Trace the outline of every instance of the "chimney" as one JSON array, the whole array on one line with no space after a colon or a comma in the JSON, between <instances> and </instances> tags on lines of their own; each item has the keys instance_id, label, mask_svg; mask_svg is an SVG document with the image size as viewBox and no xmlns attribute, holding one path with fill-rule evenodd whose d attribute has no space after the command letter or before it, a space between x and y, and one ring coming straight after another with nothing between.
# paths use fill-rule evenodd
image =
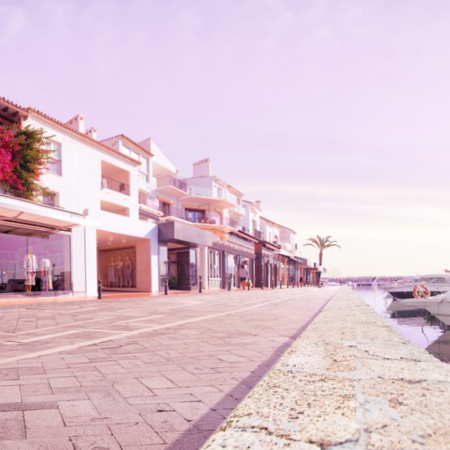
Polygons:
<instances>
[{"instance_id":1,"label":"chimney","mask_svg":"<svg viewBox=\"0 0 450 450\"><path fill-rule=\"evenodd\" d=\"M261 202L262 201L258 200L254 202L256 203L255 204L257 208L261 210Z\"/></svg>"},{"instance_id":2,"label":"chimney","mask_svg":"<svg viewBox=\"0 0 450 450\"><path fill-rule=\"evenodd\" d=\"M212 167L210 158L206 158L193 164L193 177L207 177L212 176Z\"/></svg>"},{"instance_id":3,"label":"chimney","mask_svg":"<svg viewBox=\"0 0 450 450\"><path fill-rule=\"evenodd\" d=\"M95 128L91 127L90 127L88 131L85 133L87 137L91 138L92 139L97 140L97 130Z\"/></svg>"},{"instance_id":4,"label":"chimney","mask_svg":"<svg viewBox=\"0 0 450 450\"><path fill-rule=\"evenodd\" d=\"M85 129L84 118L81 114L78 114L67 122L64 124L73 130L79 132L83 134L85 133Z\"/></svg>"}]
</instances>

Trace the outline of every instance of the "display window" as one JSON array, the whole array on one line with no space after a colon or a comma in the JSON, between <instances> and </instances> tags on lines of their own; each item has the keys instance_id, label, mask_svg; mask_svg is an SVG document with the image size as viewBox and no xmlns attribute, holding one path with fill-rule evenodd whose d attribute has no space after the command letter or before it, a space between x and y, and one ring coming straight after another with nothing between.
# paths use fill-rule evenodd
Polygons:
<instances>
[{"instance_id":1,"label":"display window","mask_svg":"<svg viewBox=\"0 0 450 450\"><path fill-rule=\"evenodd\" d=\"M0 294L11 293L27 293L36 292L44 293L50 291L71 291L72 282L71 277L71 239L70 234L60 233L36 237L0 233Z\"/></svg>"},{"instance_id":2,"label":"display window","mask_svg":"<svg viewBox=\"0 0 450 450\"><path fill-rule=\"evenodd\" d=\"M99 272L98 276L101 281L104 288L134 288L136 285L135 279L136 257L136 252L135 247L124 247L108 250L99 250Z\"/></svg>"}]
</instances>

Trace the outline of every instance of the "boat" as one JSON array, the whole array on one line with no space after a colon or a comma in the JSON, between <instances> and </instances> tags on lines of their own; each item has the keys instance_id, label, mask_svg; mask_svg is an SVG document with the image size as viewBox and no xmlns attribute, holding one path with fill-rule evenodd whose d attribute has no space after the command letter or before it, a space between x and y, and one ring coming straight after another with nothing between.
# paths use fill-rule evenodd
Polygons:
<instances>
[{"instance_id":1,"label":"boat","mask_svg":"<svg viewBox=\"0 0 450 450\"><path fill-rule=\"evenodd\" d=\"M422 316L426 311L422 306L418 307L414 305L413 306L405 304L404 300L400 300L389 296L390 302L386 307L386 311L390 312L392 317L407 317ZM415 300L414 298L410 300Z\"/></svg>"},{"instance_id":2,"label":"boat","mask_svg":"<svg viewBox=\"0 0 450 450\"><path fill-rule=\"evenodd\" d=\"M446 292L426 299L409 299L399 300L403 305L415 308L421 308L426 310L444 324L450 327L450 292Z\"/></svg>"},{"instance_id":3,"label":"boat","mask_svg":"<svg viewBox=\"0 0 450 450\"><path fill-rule=\"evenodd\" d=\"M444 293L450 291L450 275L446 274L432 274L428 275L425 275L421 277L416 281L393 287L387 288L386 291L395 299L413 299L418 297L421 285L426 287L424 289L425 293L424 297L433 297Z\"/></svg>"}]
</instances>

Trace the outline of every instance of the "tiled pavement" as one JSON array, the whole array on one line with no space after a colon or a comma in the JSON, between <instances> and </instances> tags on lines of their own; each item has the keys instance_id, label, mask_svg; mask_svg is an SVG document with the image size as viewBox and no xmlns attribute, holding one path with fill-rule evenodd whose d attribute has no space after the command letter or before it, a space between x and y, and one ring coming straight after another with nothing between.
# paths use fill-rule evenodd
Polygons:
<instances>
[{"instance_id":1,"label":"tiled pavement","mask_svg":"<svg viewBox=\"0 0 450 450\"><path fill-rule=\"evenodd\" d=\"M337 290L333 288L290 289L238 291L168 296L21 304L0 307L0 450L63 450L70 449L183 450L198 449L280 357Z\"/></svg>"}]
</instances>

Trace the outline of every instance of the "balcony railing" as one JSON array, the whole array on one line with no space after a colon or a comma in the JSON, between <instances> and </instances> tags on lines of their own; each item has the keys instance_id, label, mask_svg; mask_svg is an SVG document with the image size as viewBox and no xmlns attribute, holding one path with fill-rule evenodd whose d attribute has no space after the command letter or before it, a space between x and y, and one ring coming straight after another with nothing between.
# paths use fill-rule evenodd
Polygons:
<instances>
[{"instance_id":1,"label":"balcony railing","mask_svg":"<svg viewBox=\"0 0 450 450\"><path fill-rule=\"evenodd\" d=\"M189 221L193 223L198 223L214 225L220 225L227 226L238 229L240 225L238 221L225 217L214 216L207 213L201 216L193 215L188 211L170 206L168 209L166 205L161 204L159 209L165 216L169 216L178 218Z\"/></svg>"},{"instance_id":2,"label":"balcony railing","mask_svg":"<svg viewBox=\"0 0 450 450\"><path fill-rule=\"evenodd\" d=\"M102 176L101 188L104 189L109 189L129 196L130 194L130 185L118 180L116 180L112 178L104 176Z\"/></svg>"},{"instance_id":3,"label":"balcony railing","mask_svg":"<svg viewBox=\"0 0 450 450\"><path fill-rule=\"evenodd\" d=\"M252 231L247 228L244 226L240 228L242 231L255 237L259 240L263 240L264 238L264 234L262 231L258 230L254 230Z\"/></svg>"},{"instance_id":4,"label":"balcony railing","mask_svg":"<svg viewBox=\"0 0 450 450\"><path fill-rule=\"evenodd\" d=\"M184 192L187 192L187 184L179 180L172 176L168 175L157 179L157 188L161 188L165 187L170 186L174 187Z\"/></svg>"},{"instance_id":5,"label":"balcony railing","mask_svg":"<svg viewBox=\"0 0 450 450\"><path fill-rule=\"evenodd\" d=\"M155 210L161 210L160 207L160 201L156 198L147 194L141 193L139 193L139 204L142 205L146 206Z\"/></svg>"},{"instance_id":6,"label":"balcony railing","mask_svg":"<svg viewBox=\"0 0 450 450\"><path fill-rule=\"evenodd\" d=\"M32 199L26 197L21 191L15 190L10 189L6 190L0 187L0 195L3 195L33 202L39 204L49 206L63 210L66 208L57 205L57 196L54 194L47 194L45 191L40 194L38 194Z\"/></svg>"}]
</instances>

